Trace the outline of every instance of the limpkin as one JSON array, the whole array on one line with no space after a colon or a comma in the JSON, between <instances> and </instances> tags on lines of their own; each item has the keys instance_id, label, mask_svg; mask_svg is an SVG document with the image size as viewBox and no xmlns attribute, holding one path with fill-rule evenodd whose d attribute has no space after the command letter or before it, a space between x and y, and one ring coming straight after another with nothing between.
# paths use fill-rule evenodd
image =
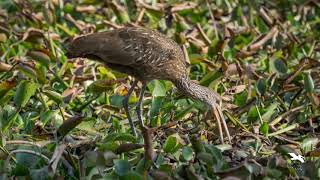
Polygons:
<instances>
[{"instance_id":1,"label":"limpkin","mask_svg":"<svg viewBox=\"0 0 320 180\"><path fill-rule=\"evenodd\" d=\"M142 128L144 124L142 113L142 103L147 82L156 79L169 80L185 95L194 99L206 103L216 119L221 143L224 143L222 126L229 140L231 139L229 133L221 108L218 104L221 102L221 97L207 87L201 86L189 79L186 69L186 61L182 50L178 44L164 35L157 31L138 27L127 27L110 31L94 33L80 36L72 40L69 46L67 54L68 58L75 58L79 57L92 59L103 63L110 68L123 73L133 76L135 79L123 101L123 105L133 134L136 135L135 127L130 114L128 100L139 80L142 84L136 109L137 116Z\"/></svg>"}]
</instances>

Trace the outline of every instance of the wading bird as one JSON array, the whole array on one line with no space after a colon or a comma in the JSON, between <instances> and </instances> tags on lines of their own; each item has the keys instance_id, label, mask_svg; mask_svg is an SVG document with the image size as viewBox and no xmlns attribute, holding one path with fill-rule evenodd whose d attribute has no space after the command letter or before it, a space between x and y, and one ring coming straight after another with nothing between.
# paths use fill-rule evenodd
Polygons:
<instances>
[{"instance_id":1,"label":"wading bird","mask_svg":"<svg viewBox=\"0 0 320 180\"><path fill-rule=\"evenodd\" d=\"M186 70L186 63L183 52L177 43L156 31L138 27L127 27L110 31L94 33L77 37L70 43L67 55L70 58L82 57L102 62L111 69L133 76L135 79L123 101L124 108L131 127L132 133L136 136L136 130L130 114L128 100L138 82L142 82L142 86L139 97L136 109L137 116L142 128L144 125L142 110L142 102L147 82L155 79L159 79L171 81L178 89L181 92L192 99L199 100L207 104L212 114L216 119L221 143L224 142L222 126L229 140L231 139L221 108L218 104L221 102L221 98L218 94L206 87L200 85L190 80Z\"/></svg>"}]
</instances>

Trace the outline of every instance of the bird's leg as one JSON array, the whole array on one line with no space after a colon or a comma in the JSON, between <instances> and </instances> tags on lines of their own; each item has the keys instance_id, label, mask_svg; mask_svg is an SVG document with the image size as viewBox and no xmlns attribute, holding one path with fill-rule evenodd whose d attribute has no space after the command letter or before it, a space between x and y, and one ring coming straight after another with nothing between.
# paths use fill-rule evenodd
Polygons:
<instances>
[{"instance_id":1,"label":"bird's leg","mask_svg":"<svg viewBox=\"0 0 320 180\"><path fill-rule=\"evenodd\" d=\"M127 116L131 129L134 136L137 136L137 133L132 119L130 114L129 107L129 99L134 89L138 82L138 80L134 80L127 94L124 98L122 102L123 104L123 106Z\"/></svg>"},{"instance_id":2,"label":"bird's leg","mask_svg":"<svg viewBox=\"0 0 320 180\"><path fill-rule=\"evenodd\" d=\"M143 81L142 83L142 87L139 95L139 99L137 104L136 107L136 111L138 118L141 127L144 127L143 112L143 106L142 108L143 103L143 99L146 88L146 82Z\"/></svg>"}]
</instances>

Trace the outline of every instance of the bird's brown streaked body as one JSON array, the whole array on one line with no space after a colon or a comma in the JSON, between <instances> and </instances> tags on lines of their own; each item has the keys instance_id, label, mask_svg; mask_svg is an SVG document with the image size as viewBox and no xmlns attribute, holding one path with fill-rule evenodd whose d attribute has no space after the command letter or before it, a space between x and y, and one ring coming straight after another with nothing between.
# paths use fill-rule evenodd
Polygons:
<instances>
[{"instance_id":1,"label":"bird's brown streaked body","mask_svg":"<svg viewBox=\"0 0 320 180\"><path fill-rule=\"evenodd\" d=\"M221 101L220 96L208 88L197 84L189 79L186 69L186 64L183 53L178 44L164 35L156 31L143 28L129 27L106 32L102 32L85 35L74 39L69 46L68 53L68 57L85 57L102 62L112 69L134 76L137 79L133 84L129 91L128 95L124 104L129 121L133 129L134 129L128 108L127 100L136 85L138 80L144 84L141 91L137 110L138 118L143 126L141 110L141 103L146 83L151 80L158 79L168 80L174 83L179 90L186 95L194 99L199 100L205 103L210 107L217 119L221 140L223 143L223 137L220 119L230 141L230 136L220 108L216 103ZM135 135L135 130L132 131Z\"/></svg>"},{"instance_id":2,"label":"bird's brown streaked body","mask_svg":"<svg viewBox=\"0 0 320 180\"><path fill-rule=\"evenodd\" d=\"M147 81L155 79L163 79L168 80L177 79L186 73L186 66L184 61L183 54L178 45L173 41L168 39L162 34L156 31L152 31L141 28L123 28L111 31L95 33L78 37L70 44L69 53L75 57L87 57L102 61L114 69L131 75L138 79Z\"/></svg>"}]
</instances>

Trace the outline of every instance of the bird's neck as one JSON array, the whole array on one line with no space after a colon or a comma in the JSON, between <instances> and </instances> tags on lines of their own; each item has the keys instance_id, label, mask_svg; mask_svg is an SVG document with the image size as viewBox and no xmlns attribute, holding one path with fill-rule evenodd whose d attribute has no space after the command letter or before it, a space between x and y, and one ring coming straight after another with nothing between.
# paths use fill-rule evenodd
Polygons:
<instances>
[{"instance_id":1,"label":"bird's neck","mask_svg":"<svg viewBox=\"0 0 320 180\"><path fill-rule=\"evenodd\" d=\"M183 93L185 95L193 99L203 101L201 102L209 103L207 102L206 102L208 94L205 94L208 92L208 88L200 85L193 81L189 79L189 77L185 76L187 77L184 77L174 81L175 86L179 89L179 91Z\"/></svg>"}]
</instances>

